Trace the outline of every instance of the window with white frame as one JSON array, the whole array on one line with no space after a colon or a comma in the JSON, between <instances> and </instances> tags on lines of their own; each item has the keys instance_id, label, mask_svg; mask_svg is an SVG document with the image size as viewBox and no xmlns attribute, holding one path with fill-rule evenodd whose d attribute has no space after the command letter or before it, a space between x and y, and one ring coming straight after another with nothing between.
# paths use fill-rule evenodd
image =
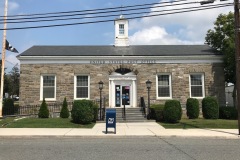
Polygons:
<instances>
[{"instance_id":1,"label":"window with white frame","mask_svg":"<svg viewBox=\"0 0 240 160\"><path fill-rule=\"evenodd\" d=\"M42 75L41 78L41 89L40 100L43 100L45 97L45 100L55 100L56 98L56 76L54 75Z\"/></svg>"},{"instance_id":2,"label":"window with white frame","mask_svg":"<svg viewBox=\"0 0 240 160\"><path fill-rule=\"evenodd\" d=\"M75 83L74 87L75 85L74 98L77 99L89 99L89 76L85 75L76 75L75 78Z\"/></svg>"},{"instance_id":3,"label":"window with white frame","mask_svg":"<svg viewBox=\"0 0 240 160\"><path fill-rule=\"evenodd\" d=\"M171 84L171 75L169 74L158 74L157 77L157 97L160 98L170 98L172 97Z\"/></svg>"},{"instance_id":4,"label":"window with white frame","mask_svg":"<svg viewBox=\"0 0 240 160\"><path fill-rule=\"evenodd\" d=\"M190 74L190 97L201 98L205 97L204 84L204 74L198 73L193 73L195 74Z\"/></svg>"},{"instance_id":5,"label":"window with white frame","mask_svg":"<svg viewBox=\"0 0 240 160\"><path fill-rule=\"evenodd\" d=\"M119 24L119 33L120 35L124 35L124 24Z\"/></svg>"}]
</instances>

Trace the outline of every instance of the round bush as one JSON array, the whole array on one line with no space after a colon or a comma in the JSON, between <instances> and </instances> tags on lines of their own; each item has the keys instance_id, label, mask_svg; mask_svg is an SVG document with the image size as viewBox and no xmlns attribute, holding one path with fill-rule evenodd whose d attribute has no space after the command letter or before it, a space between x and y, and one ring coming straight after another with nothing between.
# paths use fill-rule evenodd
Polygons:
<instances>
[{"instance_id":1,"label":"round bush","mask_svg":"<svg viewBox=\"0 0 240 160\"><path fill-rule=\"evenodd\" d=\"M189 119L195 119L199 117L199 101L197 99L193 98L188 98L187 101L186 105L187 115Z\"/></svg>"},{"instance_id":2,"label":"round bush","mask_svg":"<svg viewBox=\"0 0 240 160\"><path fill-rule=\"evenodd\" d=\"M164 106L163 104L154 104L150 106L150 118L153 119L154 119L158 122L160 122L164 120L163 116L163 112Z\"/></svg>"},{"instance_id":3,"label":"round bush","mask_svg":"<svg viewBox=\"0 0 240 160\"><path fill-rule=\"evenodd\" d=\"M14 107L14 103L13 99L12 99L8 98L10 99L6 99L4 100L3 109L3 115L14 115L14 110L15 112Z\"/></svg>"},{"instance_id":4,"label":"round bush","mask_svg":"<svg viewBox=\"0 0 240 160\"><path fill-rule=\"evenodd\" d=\"M39 118L49 118L49 111L45 100L45 98L42 102L38 115Z\"/></svg>"},{"instance_id":5,"label":"round bush","mask_svg":"<svg viewBox=\"0 0 240 160\"><path fill-rule=\"evenodd\" d=\"M67 103L66 97L65 96L62 107L60 114L60 117L63 118L68 118L69 116L68 104Z\"/></svg>"},{"instance_id":6,"label":"round bush","mask_svg":"<svg viewBox=\"0 0 240 160\"><path fill-rule=\"evenodd\" d=\"M163 110L163 116L165 121L171 123L178 123L181 119L182 114L182 110L180 102L176 100L169 100L165 102L165 106Z\"/></svg>"},{"instance_id":7,"label":"round bush","mask_svg":"<svg viewBox=\"0 0 240 160\"><path fill-rule=\"evenodd\" d=\"M212 97L205 97L202 101L202 109L203 117L206 119L218 119L219 117L219 106L217 101L216 98Z\"/></svg>"},{"instance_id":8,"label":"round bush","mask_svg":"<svg viewBox=\"0 0 240 160\"><path fill-rule=\"evenodd\" d=\"M73 107L71 113L72 118L74 123L83 124L87 124L91 123L94 119L94 108L93 110L94 103L92 101L88 100L77 100L75 101L74 102Z\"/></svg>"}]
</instances>

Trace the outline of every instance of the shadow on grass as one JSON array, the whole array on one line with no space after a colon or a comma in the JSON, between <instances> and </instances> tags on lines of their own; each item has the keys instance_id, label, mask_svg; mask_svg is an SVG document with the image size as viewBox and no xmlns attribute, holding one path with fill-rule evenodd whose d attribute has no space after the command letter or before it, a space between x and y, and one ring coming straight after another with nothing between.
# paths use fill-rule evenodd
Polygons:
<instances>
[{"instance_id":1,"label":"shadow on grass","mask_svg":"<svg viewBox=\"0 0 240 160\"><path fill-rule=\"evenodd\" d=\"M180 129L199 129L215 132L224 133L234 135L239 135L238 133L234 133L226 131L229 129L224 130L226 129L216 129L216 128L214 129L202 127L195 125L182 122L177 123L178 125L179 126L183 126L181 127L176 127L175 129L179 128ZM168 123L164 122L164 124L170 125L173 123Z\"/></svg>"}]
</instances>

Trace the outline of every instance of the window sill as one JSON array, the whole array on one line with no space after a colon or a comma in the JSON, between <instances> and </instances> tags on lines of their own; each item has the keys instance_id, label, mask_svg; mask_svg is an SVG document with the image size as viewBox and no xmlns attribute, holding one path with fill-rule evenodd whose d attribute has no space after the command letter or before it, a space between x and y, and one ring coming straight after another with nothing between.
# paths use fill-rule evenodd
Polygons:
<instances>
[{"instance_id":1,"label":"window sill","mask_svg":"<svg viewBox=\"0 0 240 160\"><path fill-rule=\"evenodd\" d=\"M55 102L56 101L55 97L54 99L45 99L46 102ZM41 102L44 100L42 99L38 100Z\"/></svg>"},{"instance_id":2,"label":"window sill","mask_svg":"<svg viewBox=\"0 0 240 160\"><path fill-rule=\"evenodd\" d=\"M82 99L90 100L90 98L74 98L74 100L84 100Z\"/></svg>"},{"instance_id":3,"label":"window sill","mask_svg":"<svg viewBox=\"0 0 240 160\"><path fill-rule=\"evenodd\" d=\"M206 98L204 97L191 97L189 98L201 99Z\"/></svg>"},{"instance_id":4,"label":"window sill","mask_svg":"<svg viewBox=\"0 0 240 160\"><path fill-rule=\"evenodd\" d=\"M157 100L171 100L173 98L171 97L157 97Z\"/></svg>"}]
</instances>

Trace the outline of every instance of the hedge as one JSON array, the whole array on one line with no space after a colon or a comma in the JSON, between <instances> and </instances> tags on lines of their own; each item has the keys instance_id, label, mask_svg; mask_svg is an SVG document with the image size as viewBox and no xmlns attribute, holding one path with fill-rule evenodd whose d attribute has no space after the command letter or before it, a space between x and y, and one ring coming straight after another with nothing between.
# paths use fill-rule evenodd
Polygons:
<instances>
[{"instance_id":1,"label":"hedge","mask_svg":"<svg viewBox=\"0 0 240 160\"><path fill-rule=\"evenodd\" d=\"M177 123L181 120L182 114L182 110L180 102L177 100L169 100L165 102L165 104L163 112L164 121L171 123Z\"/></svg>"},{"instance_id":2,"label":"hedge","mask_svg":"<svg viewBox=\"0 0 240 160\"><path fill-rule=\"evenodd\" d=\"M92 101L88 100L84 100L86 99L82 100L75 100L73 104L73 107L71 113L72 118L74 123L83 124L87 124L91 123L94 119L94 103Z\"/></svg>"},{"instance_id":3,"label":"hedge","mask_svg":"<svg viewBox=\"0 0 240 160\"><path fill-rule=\"evenodd\" d=\"M222 119L227 119L236 120L238 117L238 112L236 108L235 107L231 107L229 106L227 107L219 107L219 118Z\"/></svg>"},{"instance_id":4,"label":"hedge","mask_svg":"<svg viewBox=\"0 0 240 160\"><path fill-rule=\"evenodd\" d=\"M216 98L214 97L205 97L202 101L202 109L203 117L206 119L218 119L219 117L219 106Z\"/></svg>"},{"instance_id":5,"label":"hedge","mask_svg":"<svg viewBox=\"0 0 240 160\"><path fill-rule=\"evenodd\" d=\"M153 119L154 119L158 122L164 121L163 113L164 105L165 104L154 104L150 106L150 118Z\"/></svg>"},{"instance_id":6,"label":"hedge","mask_svg":"<svg viewBox=\"0 0 240 160\"><path fill-rule=\"evenodd\" d=\"M16 110L15 110L14 103L13 99L7 98L9 99L5 99L3 105L2 112L3 110L3 115L14 115L15 111L18 111Z\"/></svg>"},{"instance_id":7,"label":"hedge","mask_svg":"<svg viewBox=\"0 0 240 160\"><path fill-rule=\"evenodd\" d=\"M195 119L199 117L199 101L197 99L193 98L188 98L187 101L186 105L187 115L189 119Z\"/></svg>"}]
</instances>

